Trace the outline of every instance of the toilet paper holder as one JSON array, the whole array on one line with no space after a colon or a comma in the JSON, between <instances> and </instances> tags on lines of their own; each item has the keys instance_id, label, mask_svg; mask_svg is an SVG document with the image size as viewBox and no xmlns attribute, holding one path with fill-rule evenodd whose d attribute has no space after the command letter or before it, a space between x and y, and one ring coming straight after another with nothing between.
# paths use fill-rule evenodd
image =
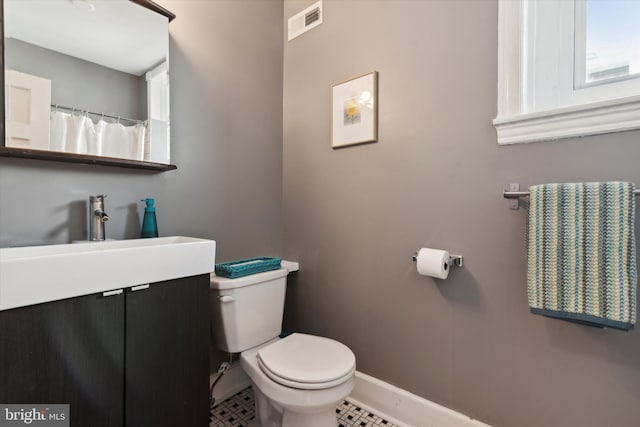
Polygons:
<instances>
[{"instance_id":1,"label":"toilet paper holder","mask_svg":"<svg viewBox=\"0 0 640 427\"><path fill-rule=\"evenodd\" d=\"M449 257L449 261L448 259L447 265L454 265L459 267L463 267L463 256L461 255L450 254ZM412 260L416 263L417 259L418 252L415 252L413 256L412 255Z\"/></svg>"}]
</instances>

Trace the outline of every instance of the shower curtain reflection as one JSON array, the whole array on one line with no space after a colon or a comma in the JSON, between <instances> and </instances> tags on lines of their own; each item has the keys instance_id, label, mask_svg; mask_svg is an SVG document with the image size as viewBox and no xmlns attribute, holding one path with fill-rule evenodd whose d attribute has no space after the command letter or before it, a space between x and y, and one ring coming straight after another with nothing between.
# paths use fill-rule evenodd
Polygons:
<instances>
[{"instance_id":1,"label":"shower curtain reflection","mask_svg":"<svg viewBox=\"0 0 640 427\"><path fill-rule=\"evenodd\" d=\"M131 126L125 126L119 122L111 123L102 117L95 123L86 112L75 112L69 113L52 109L50 119L50 139L49 146L50 150L136 160L144 160L144 151L146 126L141 121Z\"/></svg>"}]
</instances>

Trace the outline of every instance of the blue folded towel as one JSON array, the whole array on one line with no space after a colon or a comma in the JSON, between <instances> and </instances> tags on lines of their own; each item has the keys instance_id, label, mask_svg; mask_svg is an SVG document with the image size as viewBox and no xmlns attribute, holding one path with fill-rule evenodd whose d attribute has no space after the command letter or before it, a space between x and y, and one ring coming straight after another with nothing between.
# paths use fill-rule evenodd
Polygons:
<instances>
[{"instance_id":1,"label":"blue folded towel","mask_svg":"<svg viewBox=\"0 0 640 427\"><path fill-rule=\"evenodd\" d=\"M276 257L253 257L255 258L250 258L215 264L215 275L228 278L236 278L268 271L279 269L281 268L281 259Z\"/></svg>"},{"instance_id":2,"label":"blue folded towel","mask_svg":"<svg viewBox=\"0 0 640 427\"><path fill-rule=\"evenodd\" d=\"M623 182L581 183L536 185L529 188L530 196L528 231L528 302L533 313L599 326L607 326L625 330L633 329L636 316L636 254L634 230L635 212L635 184Z\"/></svg>"}]
</instances>

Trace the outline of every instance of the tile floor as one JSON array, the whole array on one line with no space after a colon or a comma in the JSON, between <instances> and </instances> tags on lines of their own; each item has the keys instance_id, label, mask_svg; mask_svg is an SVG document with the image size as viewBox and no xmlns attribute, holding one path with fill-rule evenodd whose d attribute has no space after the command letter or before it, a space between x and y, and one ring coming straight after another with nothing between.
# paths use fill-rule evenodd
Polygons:
<instances>
[{"instance_id":1,"label":"tile floor","mask_svg":"<svg viewBox=\"0 0 640 427\"><path fill-rule=\"evenodd\" d=\"M254 401L252 388L248 387L240 392L217 405L213 410L212 419L209 427L246 427L250 421L254 418ZM336 409L337 418L339 427L396 427L396 426L376 415L354 405L344 400Z\"/></svg>"}]
</instances>

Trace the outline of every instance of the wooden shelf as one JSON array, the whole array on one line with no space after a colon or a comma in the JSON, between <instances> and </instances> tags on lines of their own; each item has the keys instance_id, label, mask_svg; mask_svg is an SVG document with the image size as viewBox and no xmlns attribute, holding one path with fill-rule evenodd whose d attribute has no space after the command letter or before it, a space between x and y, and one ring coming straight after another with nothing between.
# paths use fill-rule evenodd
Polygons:
<instances>
[{"instance_id":1,"label":"wooden shelf","mask_svg":"<svg viewBox=\"0 0 640 427\"><path fill-rule=\"evenodd\" d=\"M159 171L166 171L178 169L176 165L126 159L61 152L57 152L9 147L0 147L0 157L8 157L29 159L50 161L96 165Z\"/></svg>"}]
</instances>

